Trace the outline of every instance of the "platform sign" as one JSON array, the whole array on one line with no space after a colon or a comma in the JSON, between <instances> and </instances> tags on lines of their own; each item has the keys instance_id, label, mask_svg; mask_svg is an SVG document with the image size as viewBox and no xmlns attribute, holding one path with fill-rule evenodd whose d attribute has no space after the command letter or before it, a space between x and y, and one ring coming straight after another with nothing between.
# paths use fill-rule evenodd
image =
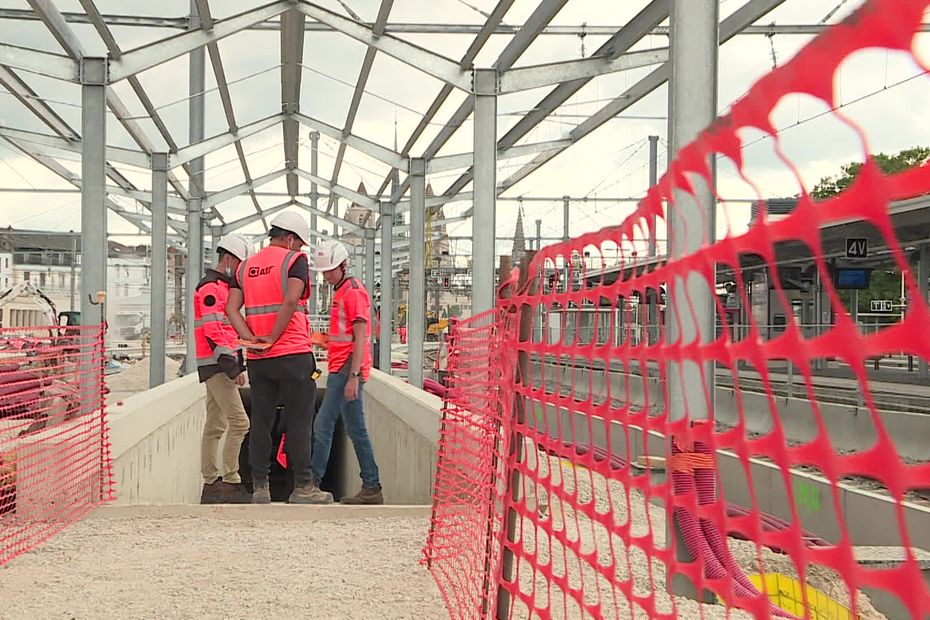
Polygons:
<instances>
[{"instance_id":1,"label":"platform sign","mask_svg":"<svg viewBox=\"0 0 930 620\"><path fill-rule=\"evenodd\" d=\"M868 258L868 239L855 237L851 238L846 238L846 251L845 255L847 259L861 259Z\"/></svg>"},{"instance_id":2,"label":"platform sign","mask_svg":"<svg viewBox=\"0 0 930 620\"><path fill-rule=\"evenodd\" d=\"M872 312L891 312L893 309L893 300L871 300L871 308Z\"/></svg>"}]
</instances>

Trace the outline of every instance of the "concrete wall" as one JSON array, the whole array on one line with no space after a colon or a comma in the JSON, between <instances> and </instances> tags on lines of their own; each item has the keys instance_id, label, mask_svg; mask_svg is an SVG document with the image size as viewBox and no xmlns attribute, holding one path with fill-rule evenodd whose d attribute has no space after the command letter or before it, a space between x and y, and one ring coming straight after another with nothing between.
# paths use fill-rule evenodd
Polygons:
<instances>
[{"instance_id":1,"label":"concrete wall","mask_svg":"<svg viewBox=\"0 0 930 620\"><path fill-rule=\"evenodd\" d=\"M122 406L109 408L109 415L113 464L116 486L117 504L171 504L199 502L202 482L200 474L200 443L205 417L205 389L198 381L195 373L126 399Z\"/></svg>"},{"instance_id":2,"label":"concrete wall","mask_svg":"<svg viewBox=\"0 0 930 620\"><path fill-rule=\"evenodd\" d=\"M369 382L364 387L364 406L367 423L380 473L385 500L390 504L430 504L435 468L441 409L441 399L413 387L401 380L373 369ZM358 464L350 441L346 440L340 463L340 485L344 494L354 494L360 485Z\"/></svg>"},{"instance_id":3,"label":"concrete wall","mask_svg":"<svg viewBox=\"0 0 930 620\"><path fill-rule=\"evenodd\" d=\"M715 399L715 418L719 422L735 426L739 420L739 404L741 400L748 432L767 435L772 429L773 418L777 416L788 440L810 443L819 432L811 401L806 398L775 397L771 404L765 394L743 390L738 401L734 388L717 387ZM586 397L589 384L594 395L609 394L611 398L627 403L643 406L647 396L652 407L663 405L664 395L658 378L644 378L637 374L559 366L548 362L545 368L545 380L558 382L562 386L575 385L576 397ZM872 447L877 438L876 425L868 408L819 401L817 405L834 450L864 451ZM890 436L901 456L922 461L930 460L930 442L926 441L926 414L902 412L878 411L879 420ZM540 369L537 364L535 371L538 378Z\"/></svg>"}]
</instances>

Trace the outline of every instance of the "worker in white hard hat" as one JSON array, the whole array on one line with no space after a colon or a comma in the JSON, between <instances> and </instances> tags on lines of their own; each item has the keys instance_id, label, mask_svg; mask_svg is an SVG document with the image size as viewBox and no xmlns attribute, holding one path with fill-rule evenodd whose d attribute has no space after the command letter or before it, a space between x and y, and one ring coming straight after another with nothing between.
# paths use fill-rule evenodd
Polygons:
<instances>
[{"instance_id":1,"label":"worker in white hard hat","mask_svg":"<svg viewBox=\"0 0 930 620\"><path fill-rule=\"evenodd\" d=\"M194 297L195 342L199 380L206 386L206 416L201 445L201 470L203 481L201 503L248 503L251 498L241 483L239 468L239 453L242 442L249 429L249 421L238 389L245 381L243 357L236 330L226 321L225 309L229 294L230 280L242 261L248 259L251 244L241 236L231 235L222 239L216 247L216 265L208 270L196 288ZM225 433L226 437L221 456L219 453L219 442ZM221 469L216 465L220 455Z\"/></svg>"},{"instance_id":2,"label":"worker in white hard hat","mask_svg":"<svg viewBox=\"0 0 930 620\"><path fill-rule=\"evenodd\" d=\"M324 401L314 423L313 435L312 467L315 480L322 480L328 464L336 421L341 415L347 433L352 441L360 468L362 487L358 494L340 499L345 504L384 504L378 469L363 413L363 386L368 379L372 367L371 332L371 304L369 295L361 281L348 273L348 251L339 241L326 241L313 250L311 270L321 272L333 291L327 347L329 373Z\"/></svg>"},{"instance_id":3,"label":"worker in white hard hat","mask_svg":"<svg viewBox=\"0 0 930 620\"><path fill-rule=\"evenodd\" d=\"M251 343L248 349L248 373L251 390L251 426L249 454L253 486L252 503L270 504L269 470L274 454L272 436L278 402L283 404L286 429L285 447L288 466L292 471L295 485L288 502L305 504L332 503L332 495L319 489L313 478L310 465L311 431L315 405L315 361L313 357L306 303L310 295L308 257L301 250L309 241L309 228L305 219L296 213L283 212L271 221L269 245L240 265L231 285L227 314L240 336ZM244 307L245 317L239 311Z\"/></svg>"}]
</instances>

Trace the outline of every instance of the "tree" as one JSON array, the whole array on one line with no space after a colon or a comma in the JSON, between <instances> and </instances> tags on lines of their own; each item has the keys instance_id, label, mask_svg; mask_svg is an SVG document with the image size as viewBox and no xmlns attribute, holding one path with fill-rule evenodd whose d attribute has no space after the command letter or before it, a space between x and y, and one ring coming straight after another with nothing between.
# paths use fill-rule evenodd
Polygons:
<instances>
[{"instance_id":1,"label":"tree","mask_svg":"<svg viewBox=\"0 0 930 620\"><path fill-rule=\"evenodd\" d=\"M883 271L877 270L872 273L870 288L859 292L858 312L871 312L871 301L878 299L891 299L897 303L900 299L901 279L900 272L893 270ZM890 175L897 174L930 161L930 147L915 147L903 150L893 156L882 153L874 155L873 159L883 174ZM862 168L862 162L854 162L842 166L840 175L823 178L813 189L810 194L814 199L823 200L832 197L846 190L852 185ZM840 290L839 296L847 310L850 308L851 292L847 290Z\"/></svg>"},{"instance_id":2,"label":"tree","mask_svg":"<svg viewBox=\"0 0 930 620\"><path fill-rule=\"evenodd\" d=\"M930 147L915 147L910 149L905 149L895 155L887 155L882 153L872 156L882 173L887 175L896 174L927 162L930 157ZM814 188L811 192L811 196L816 199L821 200L837 195L850 187L858 175L863 165L861 162L852 162L841 167L841 173L836 176L823 178Z\"/></svg>"}]
</instances>

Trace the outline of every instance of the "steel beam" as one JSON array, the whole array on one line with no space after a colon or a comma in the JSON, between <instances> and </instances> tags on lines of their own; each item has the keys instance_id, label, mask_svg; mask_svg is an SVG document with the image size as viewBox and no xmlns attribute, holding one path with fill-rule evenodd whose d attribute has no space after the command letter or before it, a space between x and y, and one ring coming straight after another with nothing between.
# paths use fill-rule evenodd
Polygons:
<instances>
[{"instance_id":1,"label":"steel beam","mask_svg":"<svg viewBox=\"0 0 930 620\"><path fill-rule=\"evenodd\" d=\"M293 4L288 0L279 0L263 6L214 23L213 29L208 32L199 28L126 52L120 59L111 61L110 69L112 82L117 82L194 51L243 30L249 26L275 17L292 8Z\"/></svg>"},{"instance_id":2,"label":"steel beam","mask_svg":"<svg viewBox=\"0 0 930 620\"><path fill-rule=\"evenodd\" d=\"M313 216L318 216L335 225L340 227L344 230L360 235L364 235L365 227L357 225L331 213L326 212L303 203L298 200L293 202L293 204L300 207L305 210Z\"/></svg>"},{"instance_id":3,"label":"steel beam","mask_svg":"<svg viewBox=\"0 0 930 620\"><path fill-rule=\"evenodd\" d=\"M392 257L393 247L393 206L389 203L381 203L379 210L382 214L380 225L380 234L381 294L380 298L381 320L379 339L380 343L379 356L379 368L383 372L391 375L392 339L392 328L394 313Z\"/></svg>"},{"instance_id":4,"label":"steel beam","mask_svg":"<svg viewBox=\"0 0 930 620\"><path fill-rule=\"evenodd\" d=\"M669 62L652 71L571 131L569 135L575 143L645 97L667 81L670 73ZM747 3L732 13L720 24L719 37L720 44L725 43L748 26L784 2L786 0L749 0ZM501 184L508 190L563 152L563 148L540 154L531 162L516 171ZM445 193L450 193L465 186L456 181ZM508 134L509 135L529 117L532 113L519 122Z\"/></svg>"},{"instance_id":5,"label":"steel beam","mask_svg":"<svg viewBox=\"0 0 930 620\"><path fill-rule=\"evenodd\" d=\"M591 56L601 56L626 52L660 23L668 17L668 0L654 0L649 4L595 51ZM591 80L586 78L561 84L555 88L515 124L500 140L499 147L505 149L514 145L551 114L555 110L583 88ZM470 170L455 180L443 194L452 195L461 191L473 178ZM556 153L562 151L556 150L547 153ZM505 180L504 187L510 187Z\"/></svg>"},{"instance_id":6,"label":"steel beam","mask_svg":"<svg viewBox=\"0 0 930 620\"><path fill-rule=\"evenodd\" d=\"M368 290L370 299L374 299L377 278L375 270L375 248L376 230L368 227L365 231L365 285ZM370 325L374 326L375 312L375 307L373 302L370 308ZM372 328L371 334L372 338L368 342L369 347L373 346L374 339L377 335Z\"/></svg>"},{"instance_id":7,"label":"steel beam","mask_svg":"<svg viewBox=\"0 0 930 620\"><path fill-rule=\"evenodd\" d=\"M153 221L152 230L151 279L150 301L151 351L149 381L150 389L165 382L165 368L167 331L167 309L166 305L167 293L167 181L168 159L167 153L152 153L152 211Z\"/></svg>"},{"instance_id":8,"label":"steel beam","mask_svg":"<svg viewBox=\"0 0 930 620\"><path fill-rule=\"evenodd\" d=\"M287 116L283 123L283 143L285 167L288 171L287 178L287 190L292 200L298 196L299 178L294 172L299 164L298 136L300 128L299 122L293 117L300 109L300 90L304 42L304 30L305 16L297 10L289 10L281 16L282 25L280 38L281 50L281 92L282 110Z\"/></svg>"},{"instance_id":9,"label":"steel beam","mask_svg":"<svg viewBox=\"0 0 930 620\"><path fill-rule=\"evenodd\" d=\"M175 152L179 149L174 139L141 83L136 76L131 76L127 79L130 86L167 145L169 152ZM122 55L122 50L117 43L102 15L98 11L93 0L79 0L87 15L107 48L111 59L120 59ZM171 170L169 163L168 181L177 193L186 201L189 197L188 193L185 187ZM186 173L191 176L190 168L185 163L184 168ZM189 18L185 18L185 29L189 24Z\"/></svg>"},{"instance_id":10,"label":"steel beam","mask_svg":"<svg viewBox=\"0 0 930 620\"><path fill-rule=\"evenodd\" d=\"M716 118L718 68L718 0L672 0L671 19L669 102L670 115L670 150L674 153L690 143ZM715 239L714 160L707 162L712 175L710 179L689 174L687 180L691 187L675 189L668 210L668 255L670 260L679 260L696 252ZM686 273L673 278L667 289L669 316L664 342L671 346L688 347L696 343L707 344L715 339L715 320L714 285L695 273ZM687 360L667 364L669 420L705 421L713 410L714 394L714 364ZM691 581L677 573L670 581L676 594L697 598L702 595ZM679 561L694 561L684 542L679 525L674 518L676 556Z\"/></svg>"},{"instance_id":11,"label":"steel beam","mask_svg":"<svg viewBox=\"0 0 930 620\"><path fill-rule=\"evenodd\" d=\"M360 69L343 128L343 134L347 135L351 133L377 51L375 47L368 47ZM380 38L386 24L393 5L393 0L381 0L376 22L370 31L372 38ZM337 184L344 158L346 146L345 142L340 142L333 168L332 183ZM327 211L332 211L335 204L336 197L330 194Z\"/></svg>"},{"instance_id":12,"label":"steel beam","mask_svg":"<svg viewBox=\"0 0 930 620\"><path fill-rule=\"evenodd\" d=\"M379 203L372 198L350 189L334 184L319 176L297 168L296 173L308 181L313 182L327 189L331 195L338 195L346 198L365 208L375 211L379 208Z\"/></svg>"},{"instance_id":13,"label":"steel beam","mask_svg":"<svg viewBox=\"0 0 930 620\"><path fill-rule=\"evenodd\" d=\"M69 140L57 136L5 127L0 127L0 135L22 141L53 148L73 153L81 153L82 147L80 140ZM150 164L150 159L148 155L140 151L107 145L106 150L108 160L146 169Z\"/></svg>"},{"instance_id":14,"label":"steel beam","mask_svg":"<svg viewBox=\"0 0 930 620\"><path fill-rule=\"evenodd\" d=\"M453 60L385 33L377 30L378 22L371 28L305 0L297 6L305 14L315 20L328 25L334 29L406 64L466 92L470 92L470 79L468 74ZM382 6L386 3L391 5L393 0L382 0Z\"/></svg>"},{"instance_id":15,"label":"steel beam","mask_svg":"<svg viewBox=\"0 0 930 620\"><path fill-rule=\"evenodd\" d=\"M107 292L106 183L106 161L105 156L106 134L106 109L107 63L105 58L84 57L81 62L82 96L82 143L81 174L82 184L81 203L82 247L81 310L84 324L93 324L103 320L102 313L103 306L97 304L97 292Z\"/></svg>"},{"instance_id":16,"label":"steel beam","mask_svg":"<svg viewBox=\"0 0 930 620\"><path fill-rule=\"evenodd\" d=\"M464 70L471 70L473 62L479 52L498 26L499 27L504 16L513 4L514 0L499 0L494 8L459 62L459 66ZM444 84L405 144L401 152L405 157L410 151L444 104L453 90L452 85ZM379 197L383 194L396 172L392 171L384 180L377 193ZM399 195L391 195L394 201L399 199Z\"/></svg>"},{"instance_id":17,"label":"steel beam","mask_svg":"<svg viewBox=\"0 0 930 620\"><path fill-rule=\"evenodd\" d=\"M187 146L170 155L170 166L176 166L181 165L202 157L233 144L245 138L259 133L280 124L287 116L283 114L275 114L270 116L230 131L225 132Z\"/></svg>"},{"instance_id":18,"label":"steel beam","mask_svg":"<svg viewBox=\"0 0 930 620\"><path fill-rule=\"evenodd\" d=\"M294 205L290 200L272 207L263 209L261 214L255 213L222 225L221 230L222 235L229 234L255 222L262 220L263 216L267 218L285 209Z\"/></svg>"},{"instance_id":19,"label":"steel beam","mask_svg":"<svg viewBox=\"0 0 930 620\"><path fill-rule=\"evenodd\" d=\"M520 145L503 150L498 150L497 156L499 160L520 157L559 148L566 148L571 145L571 139L559 139L550 141ZM472 166L474 161L473 153L463 153L454 155L438 156L428 162L428 172L433 174Z\"/></svg>"},{"instance_id":20,"label":"steel beam","mask_svg":"<svg viewBox=\"0 0 930 620\"><path fill-rule=\"evenodd\" d=\"M245 181L251 183L252 177L241 142L241 137L237 135L238 127L220 51L217 42L213 41L206 45L214 73L218 91L226 118L229 133L235 136L234 144ZM210 11L208 0L196 0L196 6L202 29L209 32L213 29L215 24ZM253 190L249 192L252 202L257 214L261 215L262 210ZM219 215L218 209L214 209L215 214Z\"/></svg>"},{"instance_id":21,"label":"steel beam","mask_svg":"<svg viewBox=\"0 0 930 620\"><path fill-rule=\"evenodd\" d=\"M28 48L5 44L0 44L0 64L12 68L69 82L77 82L80 78L80 65L72 59L65 56Z\"/></svg>"},{"instance_id":22,"label":"steel beam","mask_svg":"<svg viewBox=\"0 0 930 620\"><path fill-rule=\"evenodd\" d=\"M202 157L192 161L190 165L191 172L187 219L187 246L188 252L185 278L186 374L196 372L196 348L194 330L195 325L193 300L195 292L203 273L203 218L202 209L204 182L204 161ZM205 108L204 94L205 86L205 54L202 46L189 49L189 98L188 102L189 122L189 143L201 142L204 138ZM192 32L182 37L202 32L199 16L195 0L190 0L190 27Z\"/></svg>"},{"instance_id":23,"label":"steel beam","mask_svg":"<svg viewBox=\"0 0 930 620\"><path fill-rule=\"evenodd\" d=\"M928 289L930 289L930 245L922 243L919 247L919 258L917 274L918 276L918 289L920 300L920 305L925 305L928 301ZM930 380L930 367L927 359L921 356L918 363L918 377L922 385L926 385L927 381Z\"/></svg>"},{"instance_id":24,"label":"steel beam","mask_svg":"<svg viewBox=\"0 0 930 620\"><path fill-rule=\"evenodd\" d=\"M313 209L310 219L310 224L311 246L315 247L319 241L316 233L318 226L317 218L319 198L318 183L311 181L310 201L310 205ZM311 131L309 135L311 142L311 174L318 177L318 160L320 131ZM308 301L312 314L319 313L317 287L318 279L315 272L311 272L312 283L310 297Z\"/></svg>"},{"instance_id":25,"label":"steel beam","mask_svg":"<svg viewBox=\"0 0 930 620\"><path fill-rule=\"evenodd\" d=\"M392 150L348 132L339 129L322 121L300 113L296 113L292 116L302 124L318 133L338 141L388 165L401 170L407 173L407 158Z\"/></svg>"},{"instance_id":26,"label":"steel beam","mask_svg":"<svg viewBox=\"0 0 930 620\"><path fill-rule=\"evenodd\" d=\"M536 88L550 86L577 79L589 79L600 75L664 63L668 60L668 48L662 48L625 53L614 58L603 56L597 56L575 60L515 68L502 73L500 77L500 94L513 93Z\"/></svg>"},{"instance_id":27,"label":"steel beam","mask_svg":"<svg viewBox=\"0 0 930 620\"><path fill-rule=\"evenodd\" d=\"M62 137L69 140L79 140L80 136L56 113L45 102L40 95L25 82L12 70L7 67L0 65L0 84L37 117L42 122L53 131Z\"/></svg>"},{"instance_id":28,"label":"steel beam","mask_svg":"<svg viewBox=\"0 0 930 620\"><path fill-rule=\"evenodd\" d=\"M425 187L426 161L420 158L412 158L410 164L411 213L410 226L409 299L407 311L408 345L408 382L418 388L423 388L423 347L425 336L425 312L426 306L425 281Z\"/></svg>"},{"instance_id":29,"label":"steel beam","mask_svg":"<svg viewBox=\"0 0 930 620\"><path fill-rule=\"evenodd\" d=\"M494 68L499 72L506 71L511 67L528 48L541 30L554 18L567 2L567 0L545 0L540 3L517 33L508 43L494 64ZM451 138L471 115L474 110L474 102L473 97L468 97L460 105L443 128L437 134L424 151L424 157L431 160ZM396 197L402 196L407 187L406 181L396 193ZM468 183L464 183L453 192L443 192L449 194L459 192Z\"/></svg>"},{"instance_id":30,"label":"steel beam","mask_svg":"<svg viewBox=\"0 0 930 620\"><path fill-rule=\"evenodd\" d=\"M220 191L211 193L204 198L202 202L204 209L215 207L226 201L258 188L286 175L288 171L282 169L257 178L249 182L245 182Z\"/></svg>"},{"instance_id":31,"label":"steel beam","mask_svg":"<svg viewBox=\"0 0 930 620\"><path fill-rule=\"evenodd\" d=\"M398 22L389 24L385 31L392 34L445 34L468 35L480 34L485 26L479 24ZM171 29L185 30L189 19L185 17L162 17L119 14L110 14L103 16L107 24L114 26ZM817 35L834 24L774 24L750 26L738 34L744 35ZM577 25L549 25L540 32L540 36L608 36L616 32L621 26L581 24ZM0 9L0 19L30 21L38 19L32 11L10 8ZM68 23L85 24L91 23L84 13L68 12L63 14ZM250 26L248 30L272 31L281 30L280 22L269 21ZM304 25L307 32L334 32L333 28L325 24L310 21ZM519 31L517 26L499 24L489 34L511 35ZM648 34L656 36L667 36L669 28L665 26L658 26ZM922 24L919 32L930 32L930 24ZM372 26L370 22L361 21L365 25Z\"/></svg>"},{"instance_id":32,"label":"steel beam","mask_svg":"<svg viewBox=\"0 0 930 620\"><path fill-rule=\"evenodd\" d=\"M475 90L474 101L474 154L475 158L473 191L474 195L473 250L472 314L476 315L494 308L495 277L494 273L495 253L496 204L497 106L498 73L492 69L476 69L474 73ZM416 210L412 205L412 213Z\"/></svg>"}]
</instances>

